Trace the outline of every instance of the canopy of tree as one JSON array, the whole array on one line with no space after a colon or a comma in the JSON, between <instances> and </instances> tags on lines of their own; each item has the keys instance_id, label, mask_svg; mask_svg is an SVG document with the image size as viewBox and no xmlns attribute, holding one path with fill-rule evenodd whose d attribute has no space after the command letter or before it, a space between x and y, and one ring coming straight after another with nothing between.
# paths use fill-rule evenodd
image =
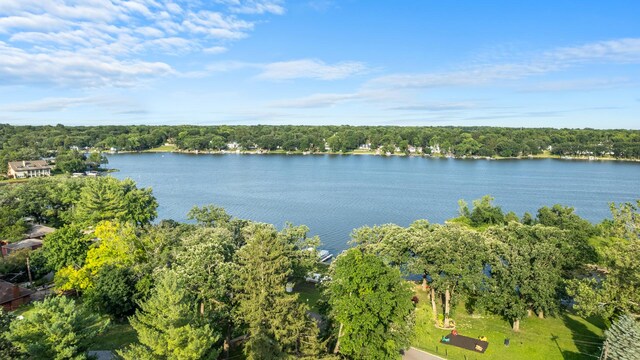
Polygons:
<instances>
[{"instance_id":1,"label":"canopy of tree","mask_svg":"<svg viewBox=\"0 0 640 360\"><path fill-rule=\"evenodd\" d=\"M166 219L154 224L157 203L149 189L138 189L132 181L106 177L95 179L52 178L5 186L0 193L0 214L16 222L0 230L19 237L27 224L19 222L27 216L59 228L45 237L43 249L19 251L0 260L0 275L25 278L27 258L36 283L50 270L55 271L55 290L63 294L38 303L23 321L0 313L0 356L62 359L83 357L93 337L104 328L104 318L130 322L137 335L137 341L118 352L124 359L209 359L228 354L231 346L240 346L248 359L330 358L335 355L346 358L397 358L401 349L408 347L413 325L412 289L405 276L421 274L433 308L434 325L450 328L461 303L471 311L497 314L510 322L516 332L522 319L535 313L541 318L553 316L570 308L584 315L596 314L617 322L609 332L608 339L622 338L625 331L633 328L623 315L639 316L640 202L612 205L612 219L595 225L579 217L572 208L556 205L539 209L535 216L506 213L488 196L472 202L472 208L461 200L460 216L441 225L419 220L407 227L388 224L353 230L353 248L338 256L329 269L330 278L324 286L325 301L313 315L297 294L286 293L287 284L301 282L310 271L318 271L317 256L318 237L308 237L308 227L288 224L279 230L272 225L237 219L214 205L191 209L188 215L196 223L186 224ZM610 354L616 354L616 344L609 344Z\"/></svg>"}]
</instances>

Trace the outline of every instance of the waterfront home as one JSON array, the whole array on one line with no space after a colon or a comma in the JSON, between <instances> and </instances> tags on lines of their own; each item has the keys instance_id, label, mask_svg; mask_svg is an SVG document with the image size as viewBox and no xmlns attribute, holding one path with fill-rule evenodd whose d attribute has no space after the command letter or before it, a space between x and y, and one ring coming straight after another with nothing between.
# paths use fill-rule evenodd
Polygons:
<instances>
[{"instance_id":1,"label":"waterfront home","mask_svg":"<svg viewBox=\"0 0 640 360\"><path fill-rule=\"evenodd\" d=\"M8 176L11 178L26 178L35 177L50 176L53 166L44 160L34 160L30 161L17 161L8 163Z\"/></svg>"},{"instance_id":2,"label":"waterfront home","mask_svg":"<svg viewBox=\"0 0 640 360\"><path fill-rule=\"evenodd\" d=\"M240 146L239 145L237 142L231 142L226 144L227 149L232 150L239 149Z\"/></svg>"},{"instance_id":3,"label":"waterfront home","mask_svg":"<svg viewBox=\"0 0 640 360\"><path fill-rule=\"evenodd\" d=\"M28 238L17 242L6 244L1 247L2 257L7 256L16 251L25 249L34 250L43 246L43 240L39 239Z\"/></svg>"},{"instance_id":4,"label":"waterfront home","mask_svg":"<svg viewBox=\"0 0 640 360\"><path fill-rule=\"evenodd\" d=\"M21 305L26 304L30 302L30 297L33 292L16 284L11 283L0 279L0 304L4 309L6 311L11 311L17 309Z\"/></svg>"}]
</instances>

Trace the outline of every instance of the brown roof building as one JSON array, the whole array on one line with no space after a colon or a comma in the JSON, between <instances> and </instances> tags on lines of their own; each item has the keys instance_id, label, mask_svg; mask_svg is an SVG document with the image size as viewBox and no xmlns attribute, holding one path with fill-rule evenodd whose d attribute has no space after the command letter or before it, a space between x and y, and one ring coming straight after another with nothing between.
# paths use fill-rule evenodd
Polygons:
<instances>
[{"instance_id":1,"label":"brown roof building","mask_svg":"<svg viewBox=\"0 0 640 360\"><path fill-rule=\"evenodd\" d=\"M53 166L48 164L48 162L44 160L34 160L30 161L17 161L8 163L8 176L14 178L22 178L35 177L50 176Z\"/></svg>"},{"instance_id":2,"label":"brown roof building","mask_svg":"<svg viewBox=\"0 0 640 360\"><path fill-rule=\"evenodd\" d=\"M0 304L4 309L6 311L16 310L19 306L30 302L30 298L33 293L32 291L15 284L2 280L0 280Z\"/></svg>"},{"instance_id":3,"label":"brown roof building","mask_svg":"<svg viewBox=\"0 0 640 360\"><path fill-rule=\"evenodd\" d=\"M19 250L25 249L34 250L43 246L43 241L39 239L27 239L16 242L7 244L1 246L2 256L8 256L13 252Z\"/></svg>"},{"instance_id":4,"label":"brown roof building","mask_svg":"<svg viewBox=\"0 0 640 360\"><path fill-rule=\"evenodd\" d=\"M25 234L25 238L36 239L43 239L46 235L51 233L55 231L56 229L54 228L39 224L33 224L30 228L29 232Z\"/></svg>"}]
</instances>

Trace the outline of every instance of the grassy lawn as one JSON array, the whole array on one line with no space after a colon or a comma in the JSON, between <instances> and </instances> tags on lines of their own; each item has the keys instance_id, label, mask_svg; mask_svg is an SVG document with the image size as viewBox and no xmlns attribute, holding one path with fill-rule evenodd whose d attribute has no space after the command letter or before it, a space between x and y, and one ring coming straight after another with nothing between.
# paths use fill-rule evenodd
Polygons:
<instances>
[{"instance_id":1,"label":"grassy lawn","mask_svg":"<svg viewBox=\"0 0 640 360\"><path fill-rule=\"evenodd\" d=\"M321 299L322 295L319 289L315 284L306 282L300 282L294 287L294 291L299 294L299 301L303 303L307 303L311 311L318 312L317 301Z\"/></svg>"},{"instance_id":2,"label":"grassy lawn","mask_svg":"<svg viewBox=\"0 0 640 360\"><path fill-rule=\"evenodd\" d=\"M146 150L144 151L147 152L171 152L176 150L178 148L174 145L173 144L169 145L164 145L154 148Z\"/></svg>"},{"instance_id":3,"label":"grassy lawn","mask_svg":"<svg viewBox=\"0 0 640 360\"><path fill-rule=\"evenodd\" d=\"M113 350L120 349L131 343L136 342L137 338L135 330L128 323L120 324L111 322L103 334L96 337L95 342L89 347L93 350Z\"/></svg>"},{"instance_id":4,"label":"grassy lawn","mask_svg":"<svg viewBox=\"0 0 640 360\"><path fill-rule=\"evenodd\" d=\"M540 319L534 316L521 321L519 333L514 333L509 323L498 316L490 315L471 315L467 313L462 305L457 307L453 318L456 322L457 329L460 334L471 337L487 336L489 345L484 355L479 353L439 343L440 338L450 332L435 328L433 324L431 307L427 292L420 291L417 286L417 294L420 300L416 312L415 338L412 345L423 350L451 359L507 359L511 360L522 359L595 359L599 357L604 325L599 319L584 319L574 315L566 313L544 319ZM503 344L505 338L509 338L511 343L508 347Z\"/></svg>"},{"instance_id":5,"label":"grassy lawn","mask_svg":"<svg viewBox=\"0 0 640 360\"><path fill-rule=\"evenodd\" d=\"M25 315L33 309L34 307L33 303L29 303L29 304L22 305L11 313L15 316L23 316Z\"/></svg>"}]
</instances>

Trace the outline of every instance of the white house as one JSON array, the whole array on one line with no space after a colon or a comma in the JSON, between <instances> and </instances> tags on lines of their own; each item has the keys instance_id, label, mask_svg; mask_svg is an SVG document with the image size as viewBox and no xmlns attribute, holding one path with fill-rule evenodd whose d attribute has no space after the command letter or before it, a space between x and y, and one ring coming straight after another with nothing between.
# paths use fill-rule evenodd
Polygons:
<instances>
[{"instance_id":1,"label":"white house","mask_svg":"<svg viewBox=\"0 0 640 360\"><path fill-rule=\"evenodd\" d=\"M42 160L35 160L31 161L24 161L8 162L8 176L14 178L24 178L35 177L50 176L53 166L49 165L46 161Z\"/></svg>"}]
</instances>

